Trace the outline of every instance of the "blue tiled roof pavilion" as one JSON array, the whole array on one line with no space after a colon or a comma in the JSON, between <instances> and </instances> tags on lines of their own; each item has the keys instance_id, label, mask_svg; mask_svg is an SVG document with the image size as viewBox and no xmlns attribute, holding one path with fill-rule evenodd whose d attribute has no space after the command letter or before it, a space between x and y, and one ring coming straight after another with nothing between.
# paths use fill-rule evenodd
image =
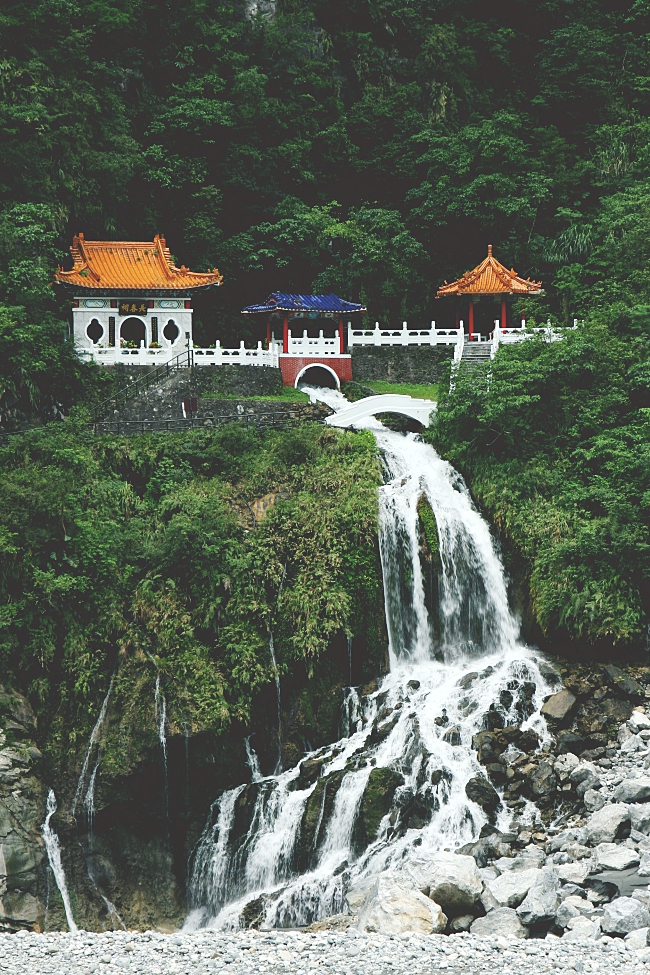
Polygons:
<instances>
[{"instance_id":1,"label":"blue tiled roof pavilion","mask_svg":"<svg viewBox=\"0 0 650 975\"><path fill-rule=\"evenodd\" d=\"M247 306L242 310L242 314L271 313L319 313L325 315L340 314L365 313L366 309L362 304L349 302L332 293L323 295L295 294L275 292L268 297L264 303Z\"/></svg>"}]
</instances>

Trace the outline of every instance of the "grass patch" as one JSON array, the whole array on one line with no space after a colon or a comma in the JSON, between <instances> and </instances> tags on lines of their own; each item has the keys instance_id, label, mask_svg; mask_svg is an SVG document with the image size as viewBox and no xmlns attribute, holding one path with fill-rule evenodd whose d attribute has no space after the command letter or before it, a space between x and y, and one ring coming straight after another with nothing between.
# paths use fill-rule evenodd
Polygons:
<instances>
[{"instance_id":1,"label":"grass patch","mask_svg":"<svg viewBox=\"0 0 650 975\"><path fill-rule=\"evenodd\" d=\"M202 395L203 399L236 400L255 400L279 402L292 402L309 403L309 396L300 390L293 387L284 386L280 395L258 395L244 396L233 394L228 394L215 392Z\"/></svg>"},{"instance_id":2,"label":"grass patch","mask_svg":"<svg viewBox=\"0 0 650 975\"><path fill-rule=\"evenodd\" d=\"M422 384L394 383L373 380L366 383L378 394L395 393L407 395L414 397L434 400L438 401L440 388L438 384Z\"/></svg>"}]
</instances>

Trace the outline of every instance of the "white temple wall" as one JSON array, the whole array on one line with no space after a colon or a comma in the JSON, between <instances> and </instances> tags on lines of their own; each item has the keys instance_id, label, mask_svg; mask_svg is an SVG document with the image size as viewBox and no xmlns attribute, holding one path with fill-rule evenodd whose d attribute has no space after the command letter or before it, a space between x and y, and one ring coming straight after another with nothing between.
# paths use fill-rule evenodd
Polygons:
<instances>
[{"instance_id":1,"label":"white temple wall","mask_svg":"<svg viewBox=\"0 0 650 975\"><path fill-rule=\"evenodd\" d=\"M111 307L111 298L91 298L81 297L76 300L78 307L73 308L73 341L78 349L92 352L102 348L121 347L121 327L129 319L136 319L144 324L144 345L148 349L155 340L161 348L182 352L193 339L192 326L193 309L185 307L185 300L178 298L136 299L132 304L138 306L138 313L120 315L120 307ZM143 303L148 306L151 299L154 307L147 307L145 314L139 310ZM167 336L173 332L170 321L176 326L177 335L171 339ZM89 329L98 333L93 339L88 334ZM93 323L97 322L101 330L100 335Z\"/></svg>"}]
</instances>

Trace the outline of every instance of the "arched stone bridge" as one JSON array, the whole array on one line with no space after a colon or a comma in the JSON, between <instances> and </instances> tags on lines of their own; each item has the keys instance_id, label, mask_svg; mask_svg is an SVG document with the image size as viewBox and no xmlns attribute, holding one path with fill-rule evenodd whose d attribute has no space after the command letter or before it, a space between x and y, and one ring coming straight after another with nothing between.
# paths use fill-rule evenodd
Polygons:
<instances>
[{"instance_id":1,"label":"arched stone bridge","mask_svg":"<svg viewBox=\"0 0 650 975\"><path fill-rule=\"evenodd\" d=\"M397 413L413 419L428 427L430 423L430 414L438 408L436 402L431 400L415 398L401 394L390 393L367 397L352 404L345 409L328 417L325 422L330 425L341 427L348 427L366 418L383 413Z\"/></svg>"}]
</instances>

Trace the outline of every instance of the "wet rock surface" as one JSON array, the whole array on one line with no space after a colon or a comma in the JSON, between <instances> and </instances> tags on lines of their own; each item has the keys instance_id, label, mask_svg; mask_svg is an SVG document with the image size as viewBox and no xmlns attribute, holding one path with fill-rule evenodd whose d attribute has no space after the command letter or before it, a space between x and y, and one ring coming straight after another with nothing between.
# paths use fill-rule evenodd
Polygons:
<instances>
[{"instance_id":1,"label":"wet rock surface","mask_svg":"<svg viewBox=\"0 0 650 975\"><path fill-rule=\"evenodd\" d=\"M650 949L636 939L603 937L599 942L550 936L542 940L523 938L514 913L498 912L491 930L485 930L487 918L475 923L477 933L461 933L450 936L417 934L392 936L360 932L355 928L308 932L291 931L220 933L207 931L191 934L171 934L118 932L80 935L26 933L0 936L1 970L17 975L56 975L60 972L73 972L77 975L112 975L129 972L159 975L203 975L225 972L235 975L255 973L330 973L334 975L385 975L393 974L423 975L440 971L489 975L583 972L629 975L648 971ZM592 924L580 917L574 931Z\"/></svg>"},{"instance_id":2,"label":"wet rock surface","mask_svg":"<svg viewBox=\"0 0 650 975\"><path fill-rule=\"evenodd\" d=\"M46 894L45 853L40 830L45 814L45 792L37 776L42 756L33 740L36 724L34 715L26 699L19 694L0 686L0 930L12 931L29 927L41 928L44 919Z\"/></svg>"}]
</instances>

